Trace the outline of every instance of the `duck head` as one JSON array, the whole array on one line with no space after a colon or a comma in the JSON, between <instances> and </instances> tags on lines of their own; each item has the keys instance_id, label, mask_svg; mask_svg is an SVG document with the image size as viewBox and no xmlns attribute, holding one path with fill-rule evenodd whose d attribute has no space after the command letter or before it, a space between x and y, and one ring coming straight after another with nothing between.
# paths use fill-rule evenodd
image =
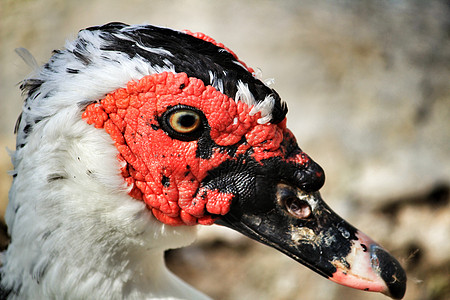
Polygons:
<instances>
[{"instance_id":1,"label":"duck head","mask_svg":"<svg viewBox=\"0 0 450 300\"><path fill-rule=\"evenodd\" d=\"M128 187L128 195L138 201L143 201L156 219L169 226L183 226L221 224L276 249L332 281L359 289L384 293L394 298L402 298L405 292L406 276L398 261L379 245L345 221L330 209L320 196L319 189L323 186L325 178L322 168L300 149L294 136L286 125L287 107L275 90L267 85L228 48L201 33L183 32L148 25L130 26L118 23L89 28L80 32L77 40L64 51L55 53L52 61L59 62L64 57L72 57L65 64L49 63L47 68L60 68L69 79L85 76L84 84L97 94L77 102L85 122L109 134L117 150L118 169ZM29 81L28 92L34 93L33 84L43 84Z\"/></svg>"}]
</instances>

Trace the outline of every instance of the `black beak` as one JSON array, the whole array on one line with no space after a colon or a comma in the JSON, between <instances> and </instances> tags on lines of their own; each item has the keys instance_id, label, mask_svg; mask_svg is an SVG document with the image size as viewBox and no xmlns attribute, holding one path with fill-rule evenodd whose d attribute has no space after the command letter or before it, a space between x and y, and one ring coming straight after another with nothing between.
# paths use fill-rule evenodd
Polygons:
<instances>
[{"instance_id":1,"label":"black beak","mask_svg":"<svg viewBox=\"0 0 450 300\"><path fill-rule=\"evenodd\" d=\"M255 209L249 209L244 205L233 205L230 212L215 222L219 224L229 227L257 241L261 242L278 250L323 276L333 281L343 285L363 290L380 292L396 299L401 299L404 295L406 288L406 275L399 262L380 246L364 234L349 224L330 209L322 199L319 192L304 192L304 190L285 183L277 183L272 191L260 196L265 198L272 193L273 205L262 211Z\"/></svg>"}]
</instances>

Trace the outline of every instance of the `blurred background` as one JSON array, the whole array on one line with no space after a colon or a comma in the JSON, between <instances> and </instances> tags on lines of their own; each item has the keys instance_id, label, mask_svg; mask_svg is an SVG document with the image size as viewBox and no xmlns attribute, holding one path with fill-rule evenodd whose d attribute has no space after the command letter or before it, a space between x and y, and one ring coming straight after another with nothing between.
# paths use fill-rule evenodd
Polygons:
<instances>
[{"instance_id":1,"label":"blurred background","mask_svg":"<svg viewBox=\"0 0 450 300\"><path fill-rule=\"evenodd\" d=\"M327 181L322 191L323 197L336 212L380 243L398 258L408 272L408 287L405 299L450 299L450 37L450 1L395 0L327 1L269 0L231 1L97 0L64 1L60 0L0 0L0 181L1 216L7 203L7 194L11 180L6 171L12 168L6 149L14 149L13 127L21 109L22 102L18 84L31 70L13 51L18 47L27 47L41 65L48 60L53 49L62 48L66 39L73 39L79 29L118 20L130 24L145 23L204 32L230 48L251 67L261 69L264 78L276 78L274 87L289 106L288 125L295 134L301 147L325 169ZM362 292L339 286L324 279L276 251L253 242L230 231L214 226L201 228L198 243L188 248L168 252L167 259L169 267L185 280L216 299L388 299L381 295Z\"/></svg>"}]
</instances>

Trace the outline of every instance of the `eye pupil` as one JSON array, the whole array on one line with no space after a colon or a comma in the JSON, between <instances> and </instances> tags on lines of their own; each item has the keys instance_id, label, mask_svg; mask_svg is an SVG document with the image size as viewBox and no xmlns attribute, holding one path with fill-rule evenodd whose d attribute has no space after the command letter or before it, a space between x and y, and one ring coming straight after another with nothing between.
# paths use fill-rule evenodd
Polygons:
<instances>
[{"instance_id":1,"label":"eye pupil","mask_svg":"<svg viewBox=\"0 0 450 300\"><path fill-rule=\"evenodd\" d=\"M196 120L195 116L188 114L184 114L186 115L183 115L178 118L178 122L179 126L187 128L189 128L195 125L197 118Z\"/></svg>"}]
</instances>

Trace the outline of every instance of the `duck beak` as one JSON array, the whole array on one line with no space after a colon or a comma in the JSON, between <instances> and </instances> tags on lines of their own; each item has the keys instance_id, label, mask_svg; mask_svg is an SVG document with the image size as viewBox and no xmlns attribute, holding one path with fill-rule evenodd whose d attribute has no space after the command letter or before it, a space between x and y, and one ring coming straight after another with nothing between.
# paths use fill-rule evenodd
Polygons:
<instances>
[{"instance_id":1,"label":"duck beak","mask_svg":"<svg viewBox=\"0 0 450 300\"><path fill-rule=\"evenodd\" d=\"M281 183L274 188L274 206L269 210L255 213L253 209L248 209L240 205L233 206L230 212L215 222L229 227L251 238L274 248L278 250L323 276L337 283L354 288L363 290L383 293L395 299L401 299L404 295L406 288L406 275L399 262L378 244L348 223L331 210L322 199L319 192L306 193L294 187Z\"/></svg>"},{"instance_id":2,"label":"duck beak","mask_svg":"<svg viewBox=\"0 0 450 300\"><path fill-rule=\"evenodd\" d=\"M399 262L384 249L366 235L358 230L356 233L357 240L352 245L350 253L343 259L350 264L345 266L340 260L331 261L337 269L329 279L340 284L358 289L371 291L380 292L395 299L399 299L403 298L406 288L406 275Z\"/></svg>"}]
</instances>

